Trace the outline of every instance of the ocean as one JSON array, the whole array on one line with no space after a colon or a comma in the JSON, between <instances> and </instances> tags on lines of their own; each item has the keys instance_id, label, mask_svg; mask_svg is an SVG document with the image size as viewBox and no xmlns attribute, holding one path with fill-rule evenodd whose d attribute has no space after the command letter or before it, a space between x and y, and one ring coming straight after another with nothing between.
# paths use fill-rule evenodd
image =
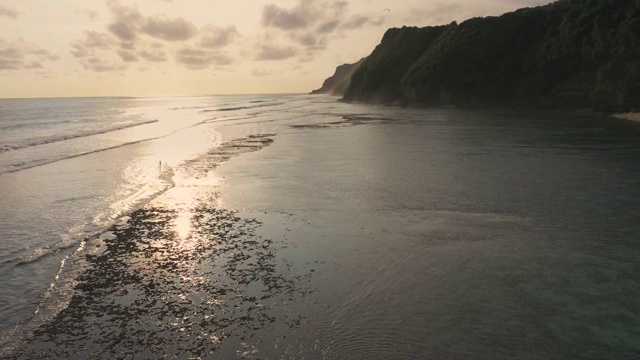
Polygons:
<instances>
[{"instance_id":1,"label":"ocean","mask_svg":"<svg viewBox=\"0 0 640 360\"><path fill-rule=\"evenodd\" d=\"M0 99L0 358L208 358L387 359L392 358L499 359L636 358L640 356L640 148L640 124L597 114L522 110L410 109L341 103L328 96L267 94L188 97Z\"/></svg>"}]
</instances>

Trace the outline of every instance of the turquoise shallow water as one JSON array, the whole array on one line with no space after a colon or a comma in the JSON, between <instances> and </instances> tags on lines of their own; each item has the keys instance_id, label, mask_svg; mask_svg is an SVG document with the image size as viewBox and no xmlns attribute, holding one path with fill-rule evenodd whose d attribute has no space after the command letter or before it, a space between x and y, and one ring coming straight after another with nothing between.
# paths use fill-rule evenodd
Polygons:
<instances>
[{"instance_id":1,"label":"turquoise shallow water","mask_svg":"<svg viewBox=\"0 0 640 360\"><path fill-rule=\"evenodd\" d=\"M260 358L449 358L453 359L540 358L635 358L640 354L638 273L640 269L638 189L640 130L638 124L610 118L560 113L439 109L399 109L335 103L333 97L281 96L277 97L197 98L182 106L178 98L160 107L173 115L146 124L151 116L140 116L141 127L167 126L169 131L152 139L2 175L0 181L19 189L34 181L31 192L2 192L15 206L3 208L5 234L21 233L20 223L34 206L52 220L30 230L38 239L59 234L49 225L65 218L45 205L50 197L69 198L58 194L82 192L75 197L94 196L102 200L82 209L93 218L117 207L113 221L92 225L81 234L98 236L19 266L5 262L20 290L34 294L33 306L23 305L24 327L36 328L36 337L25 341L22 357L117 356L204 356ZM192 122L175 132L176 111L186 111ZM55 291L47 292L28 276L29 270L39 274ZM50 316L28 315L38 303L43 311L51 307ZM97 166L108 161L121 171L116 174ZM80 200L61 201L72 213ZM6 293L2 299L13 307L20 303ZM51 282L64 259L60 278ZM52 304L42 294L61 300ZM73 219L86 227L83 217ZM57 173L58 181L45 180Z\"/></svg>"}]
</instances>

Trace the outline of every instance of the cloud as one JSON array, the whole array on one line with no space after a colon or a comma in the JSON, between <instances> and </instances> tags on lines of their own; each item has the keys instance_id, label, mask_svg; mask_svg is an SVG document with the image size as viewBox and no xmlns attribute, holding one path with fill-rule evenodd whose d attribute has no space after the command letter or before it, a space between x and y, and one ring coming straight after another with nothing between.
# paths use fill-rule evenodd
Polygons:
<instances>
[{"instance_id":1,"label":"cloud","mask_svg":"<svg viewBox=\"0 0 640 360\"><path fill-rule=\"evenodd\" d=\"M126 41L130 41L135 40L137 36L135 27L125 22L118 21L113 23L108 26L108 29L114 34L121 40Z\"/></svg>"},{"instance_id":2,"label":"cloud","mask_svg":"<svg viewBox=\"0 0 640 360\"><path fill-rule=\"evenodd\" d=\"M273 4L268 5L263 8L262 21L262 25L267 28L271 27L283 30L305 29L318 24L319 22L324 24L321 27L325 26L325 31L331 27L335 28L337 24L337 19L348 6L347 1L337 1L299 0L298 4L289 10L285 9ZM329 23L336 21L335 26Z\"/></svg>"},{"instance_id":3,"label":"cloud","mask_svg":"<svg viewBox=\"0 0 640 360\"><path fill-rule=\"evenodd\" d=\"M309 21L308 16L312 15L312 13L308 13L304 1L302 4L290 11L279 7L276 5L267 5L263 10L262 24L266 27L274 27L285 30L288 30L307 27Z\"/></svg>"},{"instance_id":4,"label":"cloud","mask_svg":"<svg viewBox=\"0 0 640 360\"><path fill-rule=\"evenodd\" d=\"M123 50L118 50L117 53L123 61L128 62L137 62L138 60L137 56L132 52L131 51Z\"/></svg>"},{"instance_id":5,"label":"cloud","mask_svg":"<svg viewBox=\"0 0 640 360\"><path fill-rule=\"evenodd\" d=\"M136 39L139 28L144 19L136 7L124 6L115 0L109 0L108 5L111 12L115 19L115 21L108 25L109 31L115 35L121 40L126 41L131 41Z\"/></svg>"},{"instance_id":6,"label":"cloud","mask_svg":"<svg viewBox=\"0 0 640 360\"><path fill-rule=\"evenodd\" d=\"M300 45L304 46L305 50L312 50L310 51L318 50L322 50L326 48L327 41L327 37L312 33L303 33L291 34L291 38Z\"/></svg>"},{"instance_id":7,"label":"cloud","mask_svg":"<svg viewBox=\"0 0 640 360\"><path fill-rule=\"evenodd\" d=\"M338 20L331 20L333 21L329 21L322 24L318 27L317 31L321 33L329 33L333 31L340 23L340 21Z\"/></svg>"},{"instance_id":8,"label":"cloud","mask_svg":"<svg viewBox=\"0 0 640 360\"><path fill-rule=\"evenodd\" d=\"M212 62L211 55L207 51L199 49L183 48L177 51L176 56L177 61L190 67L197 68L201 68L209 66Z\"/></svg>"},{"instance_id":9,"label":"cloud","mask_svg":"<svg viewBox=\"0 0 640 360\"><path fill-rule=\"evenodd\" d=\"M224 53L215 53L213 56L213 62L214 64L219 66L230 65L236 62L236 60L232 57Z\"/></svg>"},{"instance_id":10,"label":"cloud","mask_svg":"<svg viewBox=\"0 0 640 360\"><path fill-rule=\"evenodd\" d=\"M1 58L0 56L0 71L3 70L15 70L19 69L23 67L22 65L23 65L21 61L13 59Z\"/></svg>"},{"instance_id":11,"label":"cloud","mask_svg":"<svg viewBox=\"0 0 640 360\"><path fill-rule=\"evenodd\" d=\"M163 14L149 16L142 13L137 7L123 5L117 0L106 0L111 20L102 32L96 31L84 31L79 39L72 43L72 54L87 70L103 72L125 70L132 62L139 62L138 69L146 69L146 64L168 62L172 56L176 63L190 69L201 69L213 66L222 66L234 64L237 60L222 49L232 43L240 35L234 26L223 27L206 24L200 31L192 22L180 17L169 17Z\"/></svg>"},{"instance_id":12,"label":"cloud","mask_svg":"<svg viewBox=\"0 0 640 360\"><path fill-rule=\"evenodd\" d=\"M90 9L77 9L76 12L86 17L89 21L94 22L98 19L100 14L98 11Z\"/></svg>"},{"instance_id":13,"label":"cloud","mask_svg":"<svg viewBox=\"0 0 640 360\"><path fill-rule=\"evenodd\" d=\"M121 71L126 70L126 66L122 65L99 58L95 57L91 57L82 62L82 64L86 69L91 70L97 72L102 72Z\"/></svg>"},{"instance_id":14,"label":"cloud","mask_svg":"<svg viewBox=\"0 0 640 360\"><path fill-rule=\"evenodd\" d=\"M148 50L143 50L139 52L139 55L146 60L152 62L163 62L167 61L166 54L167 53L163 50L157 49L146 49Z\"/></svg>"},{"instance_id":15,"label":"cloud","mask_svg":"<svg viewBox=\"0 0 640 360\"><path fill-rule=\"evenodd\" d=\"M176 51L176 60L180 63L191 69L201 69L206 68L212 65L224 66L225 65L232 65L236 60L224 53L199 48L195 49L186 47Z\"/></svg>"},{"instance_id":16,"label":"cloud","mask_svg":"<svg viewBox=\"0 0 640 360\"><path fill-rule=\"evenodd\" d=\"M74 50L70 52L74 57L78 58L82 58L91 56L95 55L95 49L109 49L116 42L106 33L102 33L94 31L84 31L82 38L71 44Z\"/></svg>"},{"instance_id":17,"label":"cloud","mask_svg":"<svg viewBox=\"0 0 640 360\"><path fill-rule=\"evenodd\" d=\"M422 8L415 8L411 9L411 14L403 19L403 21L415 24L430 24L447 23L459 17L464 8L461 4L454 2L454 3L437 2L432 4L428 7Z\"/></svg>"},{"instance_id":18,"label":"cloud","mask_svg":"<svg viewBox=\"0 0 640 360\"><path fill-rule=\"evenodd\" d=\"M257 76L268 76L278 74L281 72L270 70L262 68L256 68L251 71L251 73L252 75Z\"/></svg>"},{"instance_id":19,"label":"cloud","mask_svg":"<svg viewBox=\"0 0 640 360\"><path fill-rule=\"evenodd\" d=\"M142 34L163 40L170 41L184 41L192 38L198 33L198 29L190 22L180 17L174 18L168 18L164 15L150 16L152 17L142 15L137 7L127 6L121 5L117 0L109 0L108 5L114 20L108 27L109 31L123 41L134 41Z\"/></svg>"},{"instance_id":20,"label":"cloud","mask_svg":"<svg viewBox=\"0 0 640 360\"><path fill-rule=\"evenodd\" d=\"M259 49L255 59L260 60L282 60L287 59L293 57L297 54L296 50L292 47L282 47L266 45L259 46Z\"/></svg>"},{"instance_id":21,"label":"cloud","mask_svg":"<svg viewBox=\"0 0 640 360\"><path fill-rule=\"evenodd\" d=\"M13 19L17 19L17 17L21 14L12 3L8 2L7 3L1 4L0 5L0 17L5 16Z\"/></svg>"},{"instance_id":22,"label":"cloud","mask_svg":"<svg viewBox=\"0 0 640 360\"><path fill-rule=\"evenodd\" d=\"M342 29L356 29L361 27L367 24L371 24L372 25L377 26L381 25L384 21L384 17L380 16L374 18L367 16L357 15L352 17L349 21L344 22L341 26Z\"/></svg>"},{"instance_id":23,"label":"cloud","mask_svg":"<svg viewBox=\"0 0 640 360\"><path fill-rule=\"evenodd\" d=\"M328 43L333 39L341 37L345 31L349 31L367 25L380 25L384 20L384 16L375 16L357 15L349 18L347 1L313 0L297 0L293 7L285 8L272 4L265 6L262 12L262 24L265 34L261 43L256 49L257 54L255 58L261 60L278 60L287 59L294 56L300 56L299 61L308 61L313 58L314 54L327 48ZM275 46L274 41L280 45Z\"/></svg>"},{"instance_id":24,"label":"cloud","mask_svg":"<svg viewBox=\"0 0 640 360\"><path fill-rule=\"evenodd\" d=\"M170 41L182 41L190 39L198 33L198 29L190 22L182 18L177 18L169 19L163 16L157 16L159 17L147 18L141 29L145 34L160 39Z\"/></svg>"},{"instance_id":25,"label":"cloud","mask_svg":"<svg viewBox=\"0 0 640 360\"><path fill-rule=\"evenodd\" d=\"M203 46L209 48L218 48L223 47L230 44L239 34L234 26L228 26L224 28L208 25L202 31L200 43Z\"/></svg>"},{"instance_id":26,"label":"cloud","mask_svg":"<svg viewBox=\"0 0 640 360\"><path fill-rule=\"evenodd\" d=\"M121 42L119 45L121 49L130 50L135 50L136 48L136 42L130 41L132 42Z\"/></svg>"},{"instance_id":27,"label":"cloud","mask_svg":"<svg viewBox=\"0 0 640 360\"><path fill-rule=\"evenodd\" d=\"M0 70L20 70L40 68L44 67L42 63L60 60L60 57L47 50L39 47L35 44L29 43L23 40L19 40L12 42L8 42L0 39Z\"/></svg>"}]
</instances>

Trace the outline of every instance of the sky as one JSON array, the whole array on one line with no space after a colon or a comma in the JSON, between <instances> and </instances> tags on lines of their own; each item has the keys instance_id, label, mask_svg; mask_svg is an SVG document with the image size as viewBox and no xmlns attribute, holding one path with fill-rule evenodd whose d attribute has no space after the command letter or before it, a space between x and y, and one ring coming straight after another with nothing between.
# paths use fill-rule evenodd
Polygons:
<instances>
[{"instance_id":1,"label":"sky","mask_svg":"<svg viewBox=\"0 0 640 360\"><path fill-rule=\"evenodd\" d=\"M548 0L353 0L349 1L337 0L0 0L0 98L94 96L176 96L221 94L286 93L306 93L318 87L341 64L354 62L371 53L388 28L406 26L434 26L481 16L495 16L524 7L536 6L552 2Z\"/></svg>"}]
</instances>

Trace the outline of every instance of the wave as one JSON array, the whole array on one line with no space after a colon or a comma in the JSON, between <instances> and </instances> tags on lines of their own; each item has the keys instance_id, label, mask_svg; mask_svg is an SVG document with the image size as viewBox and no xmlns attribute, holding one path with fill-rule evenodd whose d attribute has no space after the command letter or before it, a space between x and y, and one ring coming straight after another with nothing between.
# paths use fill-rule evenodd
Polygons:
<instances>
[{"instance_id":1,"label":"wave","mask_svg":"<svg viewBox=\"0 0 640 360\"><path fill-rule=\"evenodd\" d=\"M131 195L111 205L111 209L117 209L114 211L107 211L95 217L91 223L87 224L77 225L69 229L66 234L62 236L60 240L52 244L34 249L27 253L4 262L5 263L15 263L16 267L34 263L50 255L55 254L78 245L85 241L102 233L107 229L114 225L121 217L136 209L175 186L173 179L174 172L172 167L163 164L163 169L155 179L141 186ZM81 198L68 199L68 201L76 200Z\"/></svg>"},{"instance_id":2,"label":"wave","mask_svg":"<svg viewBox=\"0 0 640 360\"><path fill-rule=\"evenodd\" d=\"M62 199L54 201L54 203L61 203L74 202L76 201L90 199L95 198L98 196L96 195L90 195L88 196L72 197L70 198Z\"/></svg>"},{"instance_id":3,"label":"wave","mask_svg":"<svg viewBox=\"0 0 640 360\"><path fill-rule=\"evenodd\" d=\"M174 134L180 131L198 126L210 122L216 119L206 119L182 128L177 129L166 134L154 137L140 139L104 148L96 149L74 154L63 156L59 158L41 160L35 160L28 162L24 162L12 164L10 168L0 168L0 175L6 173L11 173L29 169L65 160L110 150L154 140L160 139ZM157 122L157 120L153 120L153 122Z\"/></svg>"},{"instance_id":4,"label":"wave","mask_svg":"<svg viewBox=\"0 0 640 360\"><path fill-rule=\"evenodd\" d=\"M43 324L51 320L54 316L67 307L74 293L75 280L77 276L84 268L76 261L83 256L86 251L86 244L89 240L98 238L103 234L99 234L82 240L76 250L68 254L61 260L60 267L44 293L41 295L36 308L29 318L6 329L0 331L0 358L13 358L17 356L17 352L25 340L32 336L34 330Z\"/></svg>"},{"instance_id":5,"label":"wave","mask_svg":"<svg viewBox=\"0 0 640 360\"><path fill-rule=\"evenodd\" d=\"M12 164L10 169L5 168L0 170L0 174L16 172L33 168L65 160L110 150L119 148L130 145L133 145L147 141L157 139L162 137L157 137L153 138L148 138L116 145L114 146L103 148L93 150L75 154L52 159L42 160L36 160L28 162L24 162Z\"/></svg>"},{"instance_id":6,"label":"wave","mask_svg":"<svg viewBox=\"0 0 640 360\"><path fill-rule=\"evenodd\" d=\"M167 108L170 110L181 110L196 109L209 108L212 106L208 105L201 105L197 106L191 106L175 107Z\"/></svg>"},{"instance_id":7,"label":"wave","mask_svg":"<svg viewBox=\"0 0 640 360\"><path fill-rule=\"evenodd\" d=\"M91 222L73 227L55 243L34 249L24 254L5 261L3 263L14 263L18 266L34 263L48 256L73 247L90 238L102 233L113 225L121 218L130 212L142 206L175 186L174 177L175 173L173 167L163 164L161 170L154 179L136 187L134 191L122 199L111 204L110 209L95 216ZM276 134L263 134L259 135L251 135L226 142L217 147L215 152L210 151L179 164L178 169L183 170L188 168L197 172L204 172L217 167L221 161L226 161L230 157L243 153L255 151L269 144L274 140L270 139ZM95 197L90 196L86 197L79 197L57 200L62 202L73 201ZM115 148L132 144L130 143L115 146ZM97 150L104 151L112 148ZM85 155L79 154L74 157ZM138 142L148 141L147 139Z\"/></svg>"},{"instance_id":8,"label":"wave","mask_svg":"<svg viewBox=\"0 0 640 360\"><path fill-rule=\"evenodd\" d=\"M0 124L0 130L4 131L28 128L34 124L27 122L21 121L16 123L6 123ZM36 122L39 127L55 125L74 122L66 119L55 119L57 120L44 121L40 120ZM34 123L35 123L34 119L30 118L29 120Z\"/></svg>"},{"instance_id":9,"label":"wave","mask_svg":"<svg viewBox=\"0 0 640 360\"><path fill-rule=\"evenodd\" d=\"M16 258L5 261L5 263L14 263L18 266L34 263L48 256L73 247L82 241L85 237L79 238L79 239L70 234L67 234L59 241L52 245L47 246L34 249L28 253Z\"/></svg>"},{"instance_id":10,"label":"wave","mask_svg":"<svg viewBox=\"0 0 640 360\"><path fill-rule=\"evenodd\" d=\"M230 107L214 109L203 110L202 112L231 111L250 109L265 107L275 106L285 104L282 102L272 102L266 103L265 101L261 102L251 102L258 105L239 106L235 107Z\"/></svg>"},{"instance_id":11,"label":"wave","mask_svg":"<svg viewBox=\"0 0 640 360\"><path fill-rule=\"evenodd\" d=\"M21 143L13 144L4 144L0 145L0 153L35 146L53 143L78 138L102 134L139 126L158 122L158 120L148 120L146 121L123 124L107 128L73 132L74 133L61 134L57 134L50 136L41 137L29 139Z\"/></svg>"},{"instance_id":12,"label":"wave","mask_svg":"<svg viewBox=\"0 0 640 360\"><path fill-rule=\"evenodd\" d=\"M142 186L134 187L134 191L128 193L122 199L111 204L108 210L93 218L93 221L70 228L66 235L58 241L48 246L33 250L29 253L6 262L16 266L29 266L53 254L63 255L59 269L54 278L41 296L35 311L30 318L5 331L0 331L0 359L17 349L22 339L28 338L34 329L50 319L67 306L73 294L73 289L78 275L85 269L86 264L82 261L87 254L95 254L104 249L101 245L102 240L113 235L110 230L127 219L134 210L144 207L148 203L176 185L174 181L175 171L170 165L162 164L159 173L153 175L151 180L144 182ZM252 135L226 142L224 146L215 146L205 154L210 154L213 149L229 156L256 150L271 143L273 134ZM178 165L178 167L185 166L203 165L204 158L200 155ZM73 201L81 198L70 198L61 201Z\"/></svg>"}]
</instances>

